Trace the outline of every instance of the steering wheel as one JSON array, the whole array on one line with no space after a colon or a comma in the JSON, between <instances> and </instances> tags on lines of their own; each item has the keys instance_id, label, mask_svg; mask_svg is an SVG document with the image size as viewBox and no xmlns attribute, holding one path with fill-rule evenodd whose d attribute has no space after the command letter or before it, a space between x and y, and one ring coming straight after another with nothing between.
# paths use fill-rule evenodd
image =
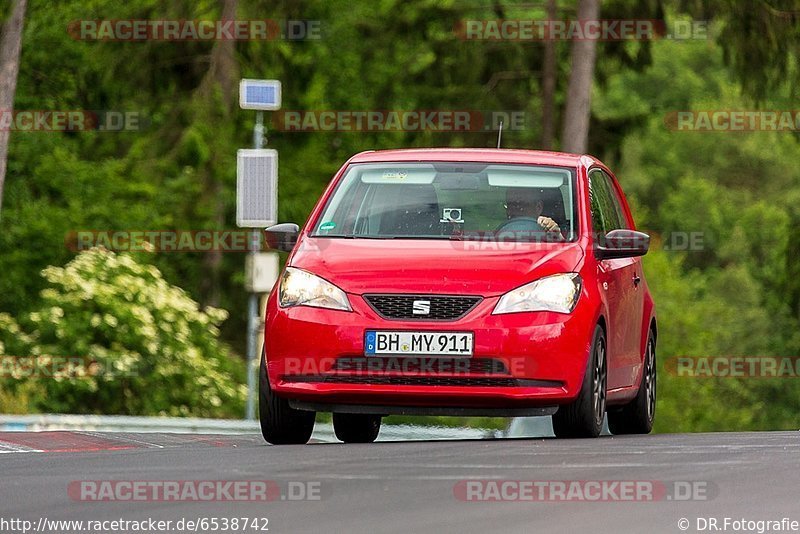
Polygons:
<instances>
[{"instance_id":1,"label":"steering wheel","mask_svg":"<svg viewBox=\"0 0 800 534\"><path fill-rule=\"evenodd\" d=\"M544 228L538 222L537 218L529 217L516 217L503 222L495 230L496 233L505 232L545 232Z\"/></svg>"},{"instance_id":2,"label":"steering wheel","mask_svg":"<svg viewBox=\"0 0 800 534\"><path fill-rule=\"evenodd\" d=\"M495 232L498 237L507 232L518 232L523 234L527 232L533 234L542 234L549 241L552 237L557 241L563 241L563 235L559 232L549 232L539 223L537 218L529 217L518 217L505 221L496 228Z\"/></svg>"}]
</instances>

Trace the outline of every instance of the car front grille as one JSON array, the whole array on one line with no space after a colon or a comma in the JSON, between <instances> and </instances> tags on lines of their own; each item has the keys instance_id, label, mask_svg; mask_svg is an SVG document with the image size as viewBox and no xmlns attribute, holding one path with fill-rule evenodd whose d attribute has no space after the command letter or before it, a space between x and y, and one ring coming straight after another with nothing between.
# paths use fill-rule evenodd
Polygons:
<instances>
[{"instance_id":1,"label":"car front grille","mask_svg":"<svg viewBox=\"0 0 800 534\"><path fill-rule=\"evenodd\" d=\"M483 298L476 296L413 295L403 294L373 294L364 296L365 301L383 318L393 320L425 320L448 321L460 319L475 307Z\"/></svg>"}]
</instances>

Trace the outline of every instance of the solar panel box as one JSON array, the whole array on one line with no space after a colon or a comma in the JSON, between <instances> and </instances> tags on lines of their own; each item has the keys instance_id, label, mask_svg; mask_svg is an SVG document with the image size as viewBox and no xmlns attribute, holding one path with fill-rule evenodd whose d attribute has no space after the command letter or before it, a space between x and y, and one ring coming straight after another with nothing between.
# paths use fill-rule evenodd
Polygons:
<instances>
[{"instance_id":1,"label":"solar panel box","mask_svg":"<svg viewBox=\"0 0 800 534\"><path fill-rule=\"evenodd\" d=\"M267 111L280 109L281 105L281 82L277 80L267 80L241 79L240 84L239 98L240 108L245 109Z\"/></svg>"}]
</instances>

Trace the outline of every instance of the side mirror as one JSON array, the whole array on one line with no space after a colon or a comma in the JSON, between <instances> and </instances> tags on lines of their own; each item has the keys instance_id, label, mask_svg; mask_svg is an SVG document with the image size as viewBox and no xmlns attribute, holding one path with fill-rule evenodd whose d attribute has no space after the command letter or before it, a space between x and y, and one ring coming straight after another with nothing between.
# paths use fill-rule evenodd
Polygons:
<instances>
[{"instance_id":1,"label":"side mirror","mask_svg":"<svg viewBox=\"0 0 800 534\"><path fill-rule=\"evenodd\" d=\"M596 242L595 247L595 256L599 259L606 259L636 257L645 255L649 249L650 238L647 234L633 230L621 229L609 231L605 236L603 244Z\"/></svg>"},{"instance_id":2,"label":"side mirror","mask_svg":"<svg viewBox=\"0 0 800 534\"><path fill-rule=\"evenodd\" d=\"M300 230L298 225L294 223L282 223L266 228L265 233L265 239L270 248L285 252L291 252L296 244Z\"/></svg>"}]
</instances>

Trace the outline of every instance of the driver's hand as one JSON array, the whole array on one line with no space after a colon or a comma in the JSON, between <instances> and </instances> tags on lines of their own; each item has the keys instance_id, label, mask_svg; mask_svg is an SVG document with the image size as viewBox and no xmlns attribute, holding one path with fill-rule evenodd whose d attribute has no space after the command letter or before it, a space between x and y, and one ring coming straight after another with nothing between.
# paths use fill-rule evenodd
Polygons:
<instances>
[{"instance_id":1,"label":"driver's hand","mask_svg":"<svg viewBox=\"0 0 800 534\"><path fill-rule=\"evenodd\" d=\"M560 232L560 228L554 220L548 217L543 216L539 216L537 220L538 224L543 227L545 231L550 232Z\"/></svg>"}]
</instances>

